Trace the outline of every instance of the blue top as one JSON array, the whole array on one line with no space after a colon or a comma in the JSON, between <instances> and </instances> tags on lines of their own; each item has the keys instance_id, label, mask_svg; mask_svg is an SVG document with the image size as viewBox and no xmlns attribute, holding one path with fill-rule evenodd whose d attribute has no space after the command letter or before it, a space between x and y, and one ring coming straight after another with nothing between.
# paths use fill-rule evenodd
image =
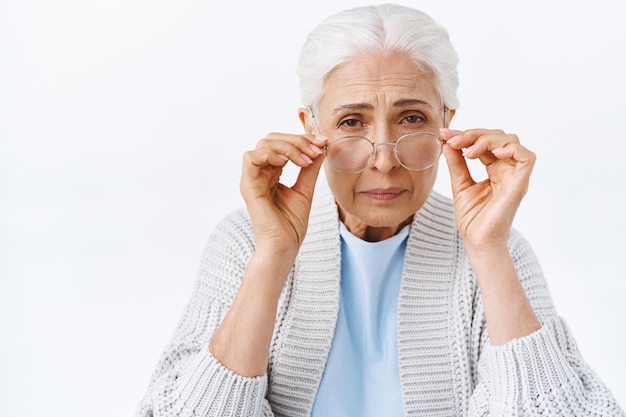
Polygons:
<instances>
[{"instance_id":1,"label":"blue top","mask_svg":"<svg viewBox=\"0 0 626 417\"><path fill-rule=\"evenodd\" d=\"M337 324L328 359L312 410L311 417L356 416L364 417L371 416L404 416L402 393L398 362L397 310L403 263L409 226L405 227L395 236L380 242L368 242L355 237L341 222L340 229L342 254L340 304Z\"/></svg>"}]
</instances>

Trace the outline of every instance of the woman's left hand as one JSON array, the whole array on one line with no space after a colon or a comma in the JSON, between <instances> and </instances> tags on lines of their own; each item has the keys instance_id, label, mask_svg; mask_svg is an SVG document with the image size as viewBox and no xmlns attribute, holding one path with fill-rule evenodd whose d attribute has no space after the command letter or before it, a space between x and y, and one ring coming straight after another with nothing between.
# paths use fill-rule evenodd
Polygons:
<instances>
[{"instance_id":1,"label":"woman's left hand","mask_svg":"<svg viewBox=\"0 0 626 417\"><path fill-rule=\"evenodd\" d=\"M498 130L472 129L463 131L443 129L439 133L446 142L443 148L450 174L456 215L457 226L467 248L478 252L497 247L506 247L509 233L514 217L522 199L527 191L530 177L536 157L534 153L521 145L517 136ZM477 182L472 178L465 158L478 159L485 165L488 176L485 180Z\"/></svg>"},{"instance_id":2,"label":"woman's left hand","mask_svg":"<svg viewBox=\"0 0 626 417\"><path fill-rule=\"evenodd\" d=\"M502 345L514 339L525 336L539 329L541 325L519 279L507 246L509 234L517 209L528 188L529 180L536 159L535 154L521 145L517 136L498 130L474 129L463 131L441 129L440 136L445 140L444 151L450 173L457 226L481 291L484 310L491 345ZM489 178L479 182L473 180L465 159L479 159L485 166Z\"/></svg>"}]
</instances>

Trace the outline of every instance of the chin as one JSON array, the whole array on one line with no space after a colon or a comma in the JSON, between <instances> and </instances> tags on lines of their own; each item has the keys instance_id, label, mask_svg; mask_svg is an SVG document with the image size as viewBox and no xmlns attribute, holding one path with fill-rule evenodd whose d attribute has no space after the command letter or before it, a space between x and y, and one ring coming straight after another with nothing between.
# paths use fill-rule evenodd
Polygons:
<instances>
[{"instance_id":1,"label":"chin","mask_svg":"<svg viewBox=\"0 0 626 417\"><path fill-rule=\"evenodd\" d=\"M391 214L387 213L380 213L375 215L366 215L363 219L364 223L368 225L368 227L381 228L392 227L396 227L406 222L413 217L414 213L395 213Z\"/></svg>"}]
</instances>

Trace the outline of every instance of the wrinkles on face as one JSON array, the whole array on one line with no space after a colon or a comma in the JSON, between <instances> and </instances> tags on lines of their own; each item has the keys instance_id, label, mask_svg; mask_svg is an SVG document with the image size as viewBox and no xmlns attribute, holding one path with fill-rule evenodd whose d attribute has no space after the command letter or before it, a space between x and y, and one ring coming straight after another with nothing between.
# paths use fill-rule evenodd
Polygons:
<instances>
[{"instance_id":1,"label":"wrinkles on face","mask_svg":"<svg viewBox=\"0 0 626 417\"><path fill-rule=\"evenodd\" d=\"M346 110L370 110L397 107L408 104L413 101L421 101L423 105L432 109L436 106L440 107L437 96L437 104L424 100L404 98L408 91L427 90L435 88L429 78L424 78L420 80L411 79L397 75L389 75L394 79L381 79L371 76L349 79L341 72L335 73L343 76L330 78L333 82L327 84L319 102L337 102L341 103L332 111L333 115ZM336 88L343 85L341 92Z\"/></svg>"},{"instance_id":2,"label":"wrinkles on face","mask_svg":"<svg viewBox=\"0 0 626 417\"><path fill-rule=\"evenodd\" d=\"M375 143L393 143L407 128L435 133L443 125L443 107L431 75L422 71L408 56L399 54L384 55L380 54L355 58L338 66L327 75L318 107L321 133L330 138L353 134L367 137ZM436 176L437 164L423 171L409 171L399 164L393 152L393 146L378 146L373 164L360 174L350 175L339 174L326 164L326 176L338 204L341 219L353 234L367 240L382 240L394 235L413 218L414 213L422 207L432 190Z\"/></svg>"}]
</instances>

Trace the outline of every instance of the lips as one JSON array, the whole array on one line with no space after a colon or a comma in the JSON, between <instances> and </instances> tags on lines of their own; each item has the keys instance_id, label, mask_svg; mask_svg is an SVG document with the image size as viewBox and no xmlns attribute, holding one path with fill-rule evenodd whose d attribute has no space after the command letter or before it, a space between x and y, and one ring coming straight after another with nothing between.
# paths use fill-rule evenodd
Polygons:
<instances>
[{"instance_id":1,"label":"lips","mask_svg":"<svg viewBox=\"0 0 626 417\"><path fill-rule=\"evenodd\" d=\"M389 188L380 188L372 189L360 192L360 193L374 200L384 201L396 199L397 198L406 192L406 189L394 187Z\"/></svg>"}]
</instances>

